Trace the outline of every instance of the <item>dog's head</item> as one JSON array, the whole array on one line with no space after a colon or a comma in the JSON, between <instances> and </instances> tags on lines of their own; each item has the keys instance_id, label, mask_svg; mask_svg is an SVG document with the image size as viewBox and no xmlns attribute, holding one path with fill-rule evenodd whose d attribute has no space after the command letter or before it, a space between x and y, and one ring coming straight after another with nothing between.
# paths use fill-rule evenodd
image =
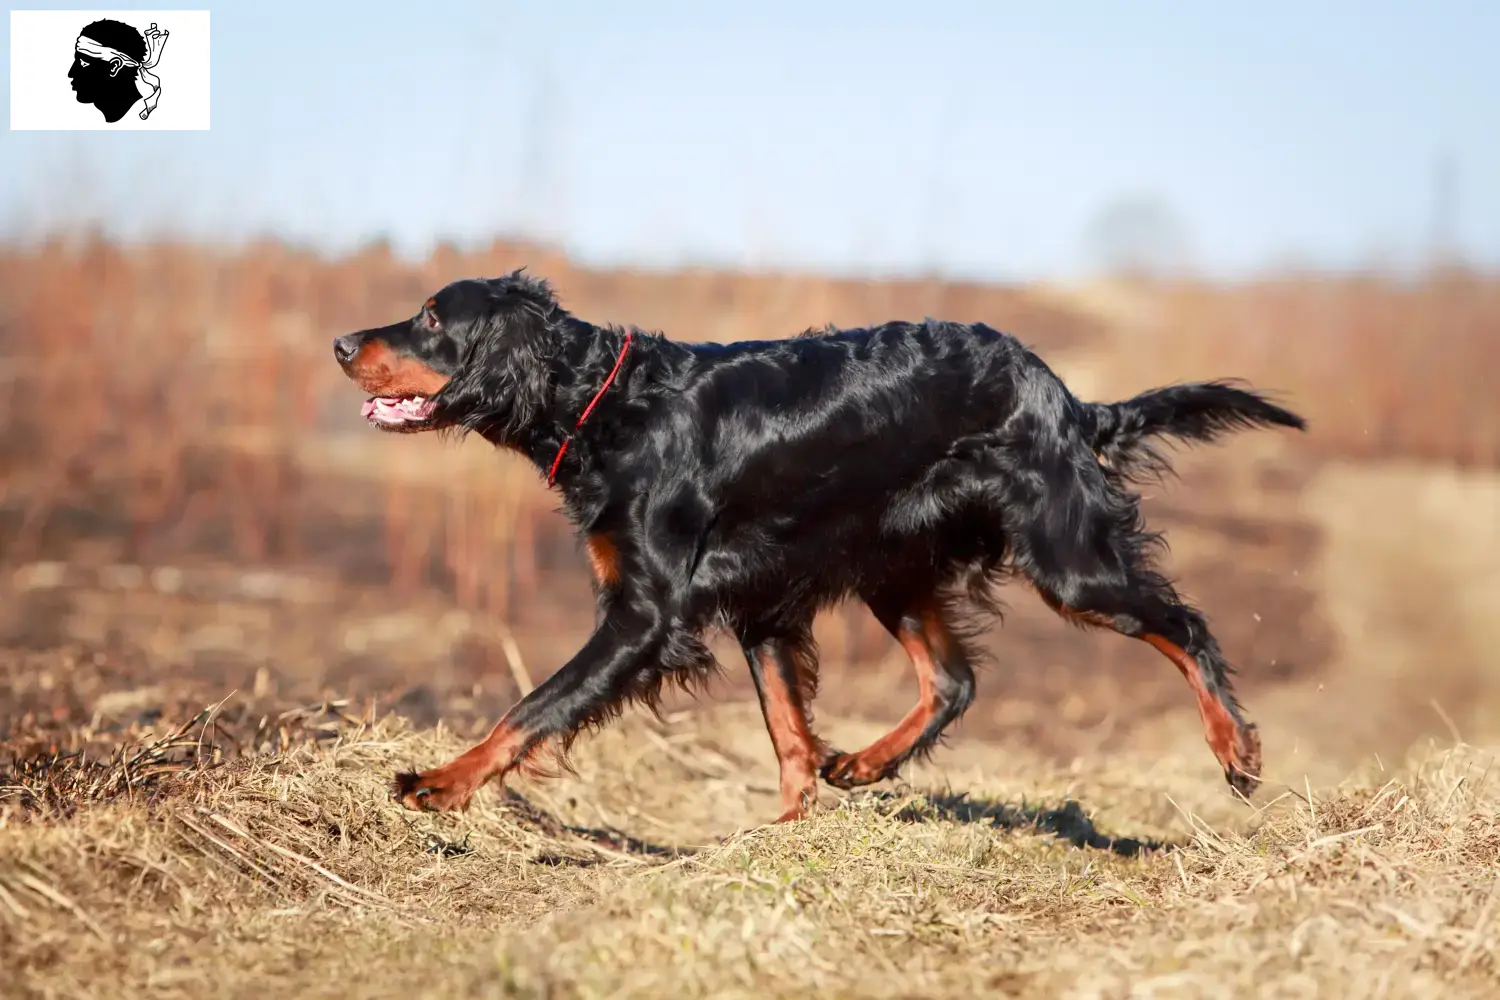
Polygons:
<instances>
[{"instance_id":1,"label":"dog's head","mask_svg":"<svg viewBox=\"0 0 1500 1000\"><path fill-rule=\"evenodd\" d=\"M517 272L498 279L464 279L449 284L428 299L413 317L388 325L335 338L334 356L350 379L371 396L362 407L366 419L380 430L408 433L449 428L480 431L484 436L501 438L514 433L546 406L558 325L566 316L546 282Z\"/></svg>"}]
</instances>

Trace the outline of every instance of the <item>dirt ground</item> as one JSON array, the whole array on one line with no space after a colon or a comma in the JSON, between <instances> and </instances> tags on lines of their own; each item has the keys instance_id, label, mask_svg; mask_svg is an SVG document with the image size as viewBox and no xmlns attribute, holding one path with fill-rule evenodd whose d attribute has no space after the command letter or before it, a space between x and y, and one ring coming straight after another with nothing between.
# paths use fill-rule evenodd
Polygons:
<instances>
[{"instance_id":1,"label":"dirt ground","mask_svg":"<svg viewBox=\"0 0 1500 1000\"><path fill-rule=\"evenodd\" d=\"M464 817L411 816L385 799L384 783L395 769L434 764L486 729L526 685L547 676L583 641L593 613L581 556L563 533L541 538L531 575L496 615L455 598L452 586L394 587L380 555L392 542L353 442L332 434L299 456L301 540L293 555L227 560L208 542L152 558L110 512L108 498L76 499L0 575L0 997L231 996L657 996L1482 997L1500 992L1500 793L1490 770L1500 739L1500 677L1490 657L1500 632L1500 475L1435 466L1337 461L1271 434L1180 457L1180 479L1149 491L1147 516L1169 536L1172 572L1213 621L1266 746L1266 784L1249 807L1224 788L1181 678L1148 648L1067 628L1023 591L990 645L978 702L931 761L868 793L826 793L812 820L776 828L775 764L737 652L719 643L724 675L702 702L673 701L661 720L637 713L579 744L576 776L484 792ZM861 610L819 623L825 671L817 724L839 746L860 746L899 719L916 695L910 667ZM1080 394L1104 398L1119 389L1100 357L1081 347L1049 357ZM20 538L25 507L0 505L0 540ZM462 449L420 458L427 478L474 455Z\"/></svg>"}]
</instances>

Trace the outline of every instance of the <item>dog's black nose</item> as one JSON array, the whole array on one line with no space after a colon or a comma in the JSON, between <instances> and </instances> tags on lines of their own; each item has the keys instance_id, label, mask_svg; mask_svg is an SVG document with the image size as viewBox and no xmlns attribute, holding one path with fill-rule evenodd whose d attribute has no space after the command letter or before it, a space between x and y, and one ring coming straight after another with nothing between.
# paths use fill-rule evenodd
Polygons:
<instances>
[{"instance_id":1,"label":"dog's black nose","mask_svg":"<svg viewBox=\"0 0 1500 1000\"><path fill-rule=\"evenodd\" d=\"M341 365L349 363L354 358L358 349L354 338L350 336L344 336L334 339L333 344L334 356Z\"/></svg>"}]
</instances>

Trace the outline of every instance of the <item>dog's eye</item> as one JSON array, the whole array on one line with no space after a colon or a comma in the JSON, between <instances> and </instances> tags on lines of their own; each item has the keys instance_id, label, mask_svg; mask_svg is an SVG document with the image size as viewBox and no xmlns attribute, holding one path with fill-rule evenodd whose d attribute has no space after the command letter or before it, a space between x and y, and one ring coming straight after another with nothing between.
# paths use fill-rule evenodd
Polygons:
<instances>
[{"instance_id":1,"label":"dog's eye","mask_svg":"<svg viewBox=\"0 0 1500 1000\"><path fill-rule=\"evenodd\" d=\"M436 315L430 310L425 310L423 319L425 327L430 330L436 330L439 325Z\"/></svg>"}]
</instances>

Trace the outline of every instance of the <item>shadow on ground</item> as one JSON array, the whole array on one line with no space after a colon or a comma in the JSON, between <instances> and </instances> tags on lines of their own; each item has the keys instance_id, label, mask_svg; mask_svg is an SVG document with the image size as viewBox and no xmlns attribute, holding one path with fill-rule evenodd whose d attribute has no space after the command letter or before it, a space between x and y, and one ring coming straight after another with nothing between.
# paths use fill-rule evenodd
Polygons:
<instances>
[{"instance_id":1,"label":"shadow on ground","mask_svg":"<svg viewBox=\"0 0 1500 1000\"><path fill-rule=\"evenodd\" d=\"M941 821L986 825L1003 830L1054 836L1076 847L1110 852L1126 858L1179 849L1182 843L1124 837L1110 837L1099 831L1077 800L1067 800L1061 807L1052 809L1011 804L970 797L967 793L928 795L915 802L893 792L871 792L867 799L884 811L895 809L893 818L905 822ZM698 853L695 848L667 846L644 841L613 828L596 828L570 825L531 803L521 793L505 788L505 807L520 824L555 838L574 837L604 851L666 861ZM569 856L548 851L533 858L532 863L586 867L601 863L601 856ZM429 834L425 849L450 856L468 853L467 845L448 843Z\"/></svg>"},{"instance_id":2,"label":"shadow on ground","mask_svg":"<svg viewBox=\"0 0 1500 1000\"><path fill-rule=\"evenodd\" d=\"M642 840L613 828L600 828L569 825L532 803L521 794L509 788L503 788L506 810L521 824L555 838L571 835L605 851L663 860L673 859L695 853L692 849L661 845ZM531 858L532 863L586 867L600 863L600 856L575 857L547 852ZM452 853L453 845L429 846L428 850Z\"/></svg>"},{"instance_id":3,"label":"shadow on ground","mask_svg":"<svg viewBox=\"0 0 1500 1000\"><path fill-rule=\"evenodd\" d=\"M903 805L895 815L899 821L922 822L937 820L968 824L983 824L1006 830L1031 831L1041 834L1050 834L1077 847L1108 851L1124 857L1132 857L1180 848L1184 844L1126 837L1111 837L1101 833L1076 800L1068 800L1059 808L1050 809L972 798L967 793L927 794L920 801ZM881 804L893 804L904 799L893 793L872 793Z\"/></svg>"}]
</instances>

